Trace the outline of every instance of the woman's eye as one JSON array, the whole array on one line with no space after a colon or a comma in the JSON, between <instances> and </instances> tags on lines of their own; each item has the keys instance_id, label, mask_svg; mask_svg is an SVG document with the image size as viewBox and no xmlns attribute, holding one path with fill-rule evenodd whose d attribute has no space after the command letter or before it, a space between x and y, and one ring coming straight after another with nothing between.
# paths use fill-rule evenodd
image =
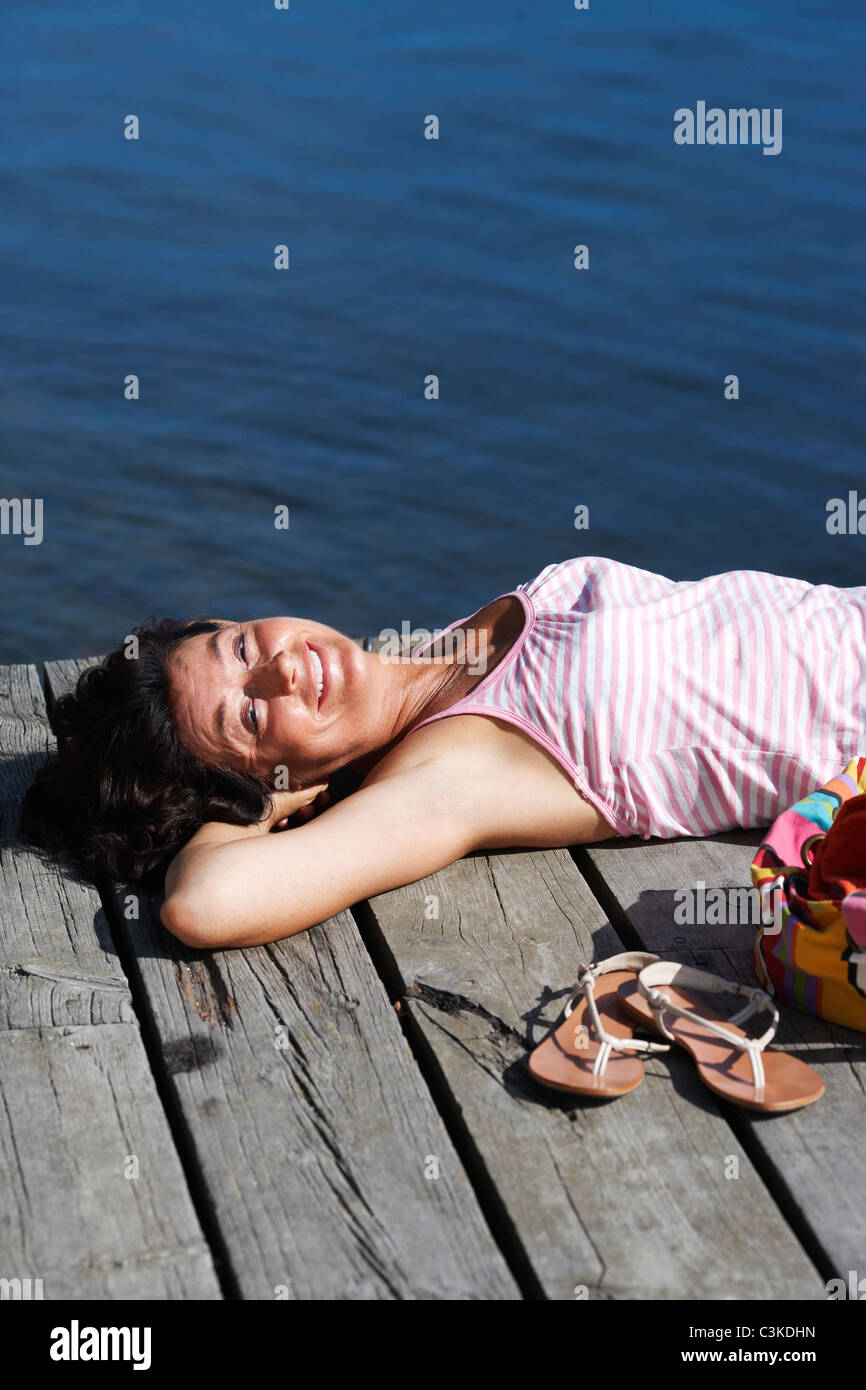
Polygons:
<instances>
[{"instance_id":1,"label":"woman's eye","mask_svg":"<svg viewBox=\"0 0 866 1390\"><path fill-rule=\"evenodd\" d=\"M259 725L253 701L249 701L246 708L246 725L250 732L257 737L259 733ZM243 633L239 633L235 646L235 651L238 658L245 667L247 665L246 658L245 638Z\"/></svg>"}]
</instances>

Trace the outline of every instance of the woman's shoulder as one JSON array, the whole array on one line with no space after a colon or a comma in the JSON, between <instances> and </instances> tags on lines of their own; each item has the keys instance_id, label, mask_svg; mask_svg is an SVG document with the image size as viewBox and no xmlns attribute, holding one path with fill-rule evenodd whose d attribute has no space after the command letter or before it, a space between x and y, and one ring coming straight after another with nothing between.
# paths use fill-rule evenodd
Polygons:
<instances>
[{"instance_id":1,"label":"woman's shoulder","mask_svg":"<svg viewBox=\"0 0 866 1390\"><path fill-rule=\"evenodd\" d=\"M368 775L361 790L375 788L384 794L387 823L392 803L402 816L403 801L428 806L433 821L454 816L471 848L546 847L603 840L617 833L610 822L581 793L559 763L524 730L499 720L470 713L438 720L397 744Z\"/></svg>"}]
</instances>

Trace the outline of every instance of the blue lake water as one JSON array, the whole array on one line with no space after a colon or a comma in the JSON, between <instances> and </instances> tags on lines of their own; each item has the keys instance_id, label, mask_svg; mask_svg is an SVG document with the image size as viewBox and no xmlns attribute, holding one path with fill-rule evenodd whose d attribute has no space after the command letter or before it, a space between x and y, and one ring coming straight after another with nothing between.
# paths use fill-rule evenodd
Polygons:
<instances>
[{"instance_id":1,"label":"blue lake water","mask_svg":"<svg viewBox=\"0 0 866 1390\"><path fill-rule=\"evenodd\" d=\"M78 5L4 0L0 22L0 293L0 496L43 498L43 544L0 535L0 662L106 651L144 614L308 615L356 634L408 622L444 625L574 553L604 554L679 578L752 567L842 584L866 583L866 537L827 534L827 499L866 489L864 461L866 28L861 4L786 0L592 0L587 12L559 2L296 0L282 13L263 0L94 0ZM698 104L783 110L783 151L770 157L757 146L676 146L673 112ZM140 376L140 401L123 400L126 374ZM139 115L141 139L123 139L123 118ZM739 376L740 400L723 398L726 374ZM274 270L274 245L285 243L291 269ZM289 531L273 528L276 505L290 507ZM590 247L589 269L574 269L574 245ZM440 140L424 140L426 115L439 116ZM589 530L574 530L575 506L589 507ZM423 398L427 375L439 376L440 399Z\"/></svg>"}]
</instances>

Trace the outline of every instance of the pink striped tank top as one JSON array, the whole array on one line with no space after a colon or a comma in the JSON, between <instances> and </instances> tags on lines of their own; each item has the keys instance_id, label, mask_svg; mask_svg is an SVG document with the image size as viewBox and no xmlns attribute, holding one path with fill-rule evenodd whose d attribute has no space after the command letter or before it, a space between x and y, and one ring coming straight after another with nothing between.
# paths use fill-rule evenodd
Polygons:
<instances>
[{"instance_id":1,"label":"pink striped tank top","mask_svg":"<svg viewBox=\"0 0 866 1390\"><path fill-rule=\"evenodd\" d=\"M730 572L695 581L673 581L638 568L599 557L583 557L547 566L536 579L512 591L525 610L523 631L506 655L467 697L414 727L459 714L481 714L518 726L552 754L582 793L623 836L692 836L767 823L866 749L866 700L860 660L866 634L866 588L843 589L755 571ZM472 615L450 625L446 632L471 621Z\"/></svg>"}]
</instances>

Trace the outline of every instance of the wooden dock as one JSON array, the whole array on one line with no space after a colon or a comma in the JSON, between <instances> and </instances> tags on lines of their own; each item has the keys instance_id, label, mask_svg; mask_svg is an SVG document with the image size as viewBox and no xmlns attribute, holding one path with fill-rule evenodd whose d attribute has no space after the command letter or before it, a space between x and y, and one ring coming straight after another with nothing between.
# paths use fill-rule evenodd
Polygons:
<instances>
[{"instance_id":1,"label":"wooden dock","mask_svg":"<svg viewBox=\"0 0 866 1390\"><path fill-rule=\"evenodd\" d=\"M0 671L2 810L0 976L0 1279L42 1279L45 1299L639 1300L650 1299L823 1300L827 1279L866 1269L863 1157L866 1152L866 1038L786 1009L779 1041L815 1065L827 1085L823 1100L795 1114L763 1118L717 1103L680 1051L650 1059L642 1086L620 1101L592 1105L541 1089L527 1074L525 1056L556 1020L582 960L640 947L751 982L752 926L676 926L673 893L702 881L710 887L747 886L756 832L672 842L613 841L598 847L471 855L422 882L379 896L289 940L249 950L190 952L162 928L153 902L123 887L97 894L15 840L19 800L52 739L45 710L87 662L60 662Z\"/></svg>"}]
</instances>

